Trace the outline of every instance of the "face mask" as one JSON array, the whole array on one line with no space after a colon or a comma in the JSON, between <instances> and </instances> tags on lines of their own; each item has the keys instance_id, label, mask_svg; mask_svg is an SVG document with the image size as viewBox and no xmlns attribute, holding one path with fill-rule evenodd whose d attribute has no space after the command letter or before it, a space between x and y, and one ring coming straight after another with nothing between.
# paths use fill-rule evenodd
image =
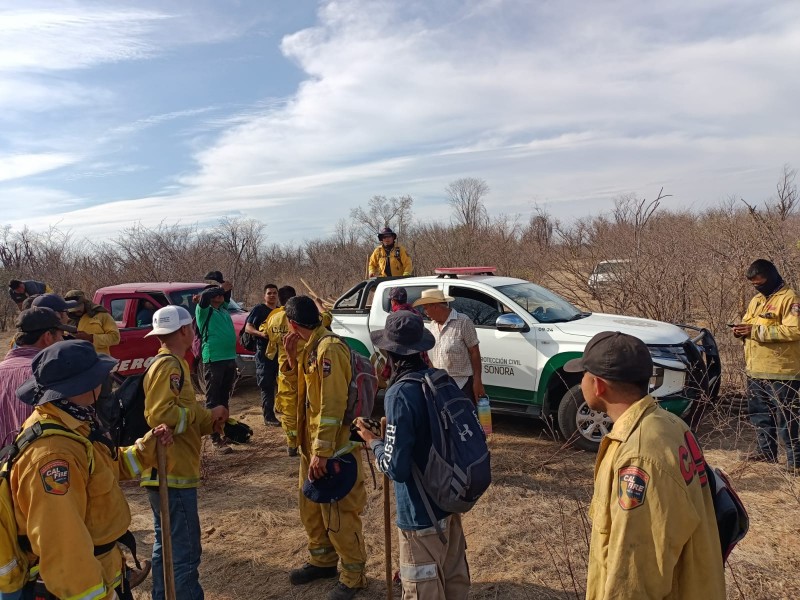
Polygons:
<instances>
[{"instance_id":1,"label":"face mask","mask_svg":"<svg viewBox=\"0 0 800 600\"><path fill-rule=\"evenodd\" d=\"M775 292L783 283L783 281L779 274L775 273L769 275L764 283L760 285L754 286L757 291L765 296L768 296Z\"/></svg>"}]
</instances>

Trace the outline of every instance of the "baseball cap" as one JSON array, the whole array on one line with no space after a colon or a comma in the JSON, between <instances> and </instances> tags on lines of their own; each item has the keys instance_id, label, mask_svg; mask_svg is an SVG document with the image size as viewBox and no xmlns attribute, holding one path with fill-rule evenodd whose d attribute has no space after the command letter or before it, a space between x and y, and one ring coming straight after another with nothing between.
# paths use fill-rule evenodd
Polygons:
<instances>
[{"instance_id":1,"label":"baseball cap","mask_svg":"<svg viewBox=\"0 0 800 600\"><path fill-rule=\"evenodd\" d=\"M582 357L568 361L564 366L564 371L577 373L587 371L596 376L613 381L632 382L639 382L649 380L653 374L653 364L651 355L646 345L638 338L619 332L604 331L597 334L588 342Z\"/></svg>"},{"instance_id":2,"label":"baseball cap","mask_svg":"<svg viewBox=\"0 0 800 600\"><path fill-rule=\"evenodd\" d=\"M57 312L61 312L66 311L78 305L78 302L74 300L67 301L58 294L50 293L37 296L32 303L32 307L45 307Z\"/></svg>"},{"instance_id":3,"label":"baseball cap","mask_svg":"<svg viewBox=\"0 0 800 600\"><path fill-rule=\"evenodd\" d=\"M170 305L158 309L153 315L152 320L153 330L143 337L148 337L154 335L166 335L175 332L183 326L191 324L193 320L187 309L181 306Z\"/></svg>"},{"instance_id":4,"label":"baseball cap","mask_svg":"<svg viewBox=\"0 0 800 600\"><path fill-rule=\"evenodd\" d=\"M407 302L407 293L405 287L394 287L389 290L389 294L388 296L390 300L395 300L400 303L403 304Z\"/></svg>"},{"instance_id":5,"label":"baseball cap","mask_svg":"<svg viewBox=\"0 0 800 600\"><path fill-rule=\"evenodd\" d=\"M63 324L59 316L52 309L45 307L34 307L19 312L15 324L16 329L21 332L26 333L56 329L72 333L77 331L76 327L69 325Z\"/></svg>"}]
</instances>

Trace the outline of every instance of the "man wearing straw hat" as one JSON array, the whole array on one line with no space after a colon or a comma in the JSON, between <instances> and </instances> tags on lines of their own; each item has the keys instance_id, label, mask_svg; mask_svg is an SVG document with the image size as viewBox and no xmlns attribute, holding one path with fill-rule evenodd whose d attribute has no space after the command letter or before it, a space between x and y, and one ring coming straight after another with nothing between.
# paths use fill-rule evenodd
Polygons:
<instances>
[{"instance_id":1,"label":"man wearing straw hat","mask_svg":"<svg viewBox=\"0 0 800 600\"><path fill-rule=\"evenodd\" d=\"M413 303L413 307L422 307L431 321L427 326L437 342L428 355L433 367L445 370L455 381L465 394L475 404L479 398L486 394L482 382L482 368L478 337L474 324L466 315L459 313L447 304L455 299L445 295L439 288L422 291L420 298Z\"/></svg>"}]
</instances>

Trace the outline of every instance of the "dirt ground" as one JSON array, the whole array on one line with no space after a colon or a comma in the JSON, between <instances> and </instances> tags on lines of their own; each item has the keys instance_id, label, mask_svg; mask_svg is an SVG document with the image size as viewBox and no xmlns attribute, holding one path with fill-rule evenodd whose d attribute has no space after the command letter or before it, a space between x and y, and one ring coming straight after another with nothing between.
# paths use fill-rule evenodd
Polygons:
<instances>
[{"instance_id":1,"label":"dirt ground","mask_svg":"<svg viewBox=\"0 0 800 600\"><path fill-rule=\"evenodd\" d=\"M494 484L464 520L473 585L471 598L490 600L565 599L583 598L590 527L586 515L592 488L593 455L560 446L541 422L496 417L491 442ZM208 600L259 599L325 599L331 580L294 588L288 583L287 570L302 565L306 557L305 538L297 510L298 459L287 456L280 428L266 428L261 420L258 393L253 385L244 383L237 391L231 405L232 413L255 429L252 444L236 447L231 455L215 455L207 441L204 451L204 479L199 495L203 550L201 581ZM729 599L800 599L800 478L790 478L775 466L742 462L737 455L751 444L751 431L741 418L715 416L707 420L715 426L701 429L701 438L709 463L726 468L750 513L751 531L735 550L726 569ZM367 470L369 497L363 520L368 556L368 589L357 597L365 599L386 599L381 480L375 490ZM151 512L145 494L136 486L125 486L133 515L132 529L141 544L143 555L148 557L153 540ZM397 533L393 526L393 569L398 569ZM149 579L137 592L137 599L149 598Z\"/></svg>"}]
</instances>

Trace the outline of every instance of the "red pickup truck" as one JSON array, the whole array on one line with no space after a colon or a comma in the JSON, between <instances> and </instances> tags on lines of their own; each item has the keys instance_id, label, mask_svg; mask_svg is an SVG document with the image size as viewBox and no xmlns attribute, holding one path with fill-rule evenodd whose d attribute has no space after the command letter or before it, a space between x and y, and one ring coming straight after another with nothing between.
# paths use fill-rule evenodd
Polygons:
<instances>
[{"instance_id":1,"label":"red pickup truck","mask_svg":"<svg viewBox=\"0 0 800 600\"><path fill-rule=\"evenodd\" d=\"M149 302L155 310L169 304L184 306L194 316L196 305L191 298L209 286L202 283L191 283L131 283L105 287L97 290L94 295L94 302L105 307L113 317L120 331L121 340L119 344L111 347L111 355L119 361L114 371L122 377L141 373L151 362L159 347L159 340L155 337L144 337L151 329L151 313L147 311L145 302ZM250 377L255 375L254 354L242 347L237 339L237 363L241 376ZM242 329L249 313L232 300L228 306L237 333ZM194 357L188 352L186 358L194 372Z\"/></svg>"}]
</instances>

